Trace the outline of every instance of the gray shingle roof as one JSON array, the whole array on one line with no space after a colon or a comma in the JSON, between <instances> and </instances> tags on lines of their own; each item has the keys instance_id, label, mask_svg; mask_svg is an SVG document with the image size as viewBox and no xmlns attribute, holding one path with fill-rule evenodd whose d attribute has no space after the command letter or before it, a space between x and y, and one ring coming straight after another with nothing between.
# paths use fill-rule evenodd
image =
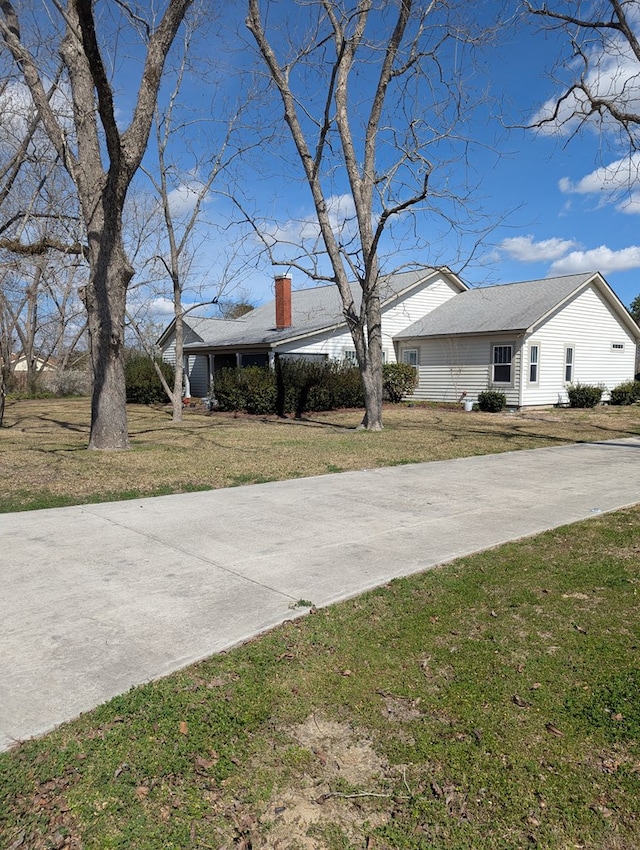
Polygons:
<instances>
[{"instance_id":1,"label":"gray shingle roof","mask_svg":"<svg viewBox=\"0 0 640 850\"><path fill-rule=\"evenodd\" d=\"M200 347L212 347L270 345L289 339L310 334L345 323L339 291L334 284L292 291L292 324L289 328L278 330L275 326L275 309L273 300L234 320L195 318L187 318L186 322L202 340ZM415 286L437 272L434 268L422 268L388 276L381 281L380 292L383 304L392 300L405 291ZM351 284L355 303L359 307L361 291L357 284ZM199 345L191 343L187 347L192 350Z\"/></svg>"},{"instance_id":2,"label":"gray shingle roof","mask_svg":"<svg viewBox=\"0 0 640 850\"><path fill-rule=\"evenodd\" d=\"M593 278L594 272L472 289L466 291L452 298L398 334L396 338L408 338L424 336L448 336L460 334L511 331L528 329L562 302L574 292Z\"/></svg>"}]
</instances>

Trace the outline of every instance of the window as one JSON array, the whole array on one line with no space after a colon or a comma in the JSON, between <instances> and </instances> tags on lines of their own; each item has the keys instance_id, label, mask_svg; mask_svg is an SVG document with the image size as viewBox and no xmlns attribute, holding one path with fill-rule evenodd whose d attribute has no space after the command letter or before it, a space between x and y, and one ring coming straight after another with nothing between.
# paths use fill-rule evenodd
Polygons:
<instances>
[{"instance_id":1,"label":"window","mask_svg":"<svg viewBox=\"0 0 640 850\"><path fill-rule=\"evenodd\" d=\"M574 346L565 346L565 353L564 378L566 383L572 383L574 378Z\"/></svg>"},{"instance_id":2,"label":"window","mask_svg":"<svg viewBox=\"0 0 640 850\"><path fill-rule=\"evenodd\" d=\"M402 353L402 362L409 365L413 366L417 368L419 364L418 357L418 349L404 349Z\"/></svg>"},{"instance_id":3,"label":"window","mask_svg":"<svg viewBox=\"0 0 640 850\"><path fill-rule=\"evenodd\" d=\"M529 384L537 384L539 377L539 345L531 343L529 347Z\"/></svg>"},{"instance_id":4,"label":"window","mask_svg":"<svg viewBox=\"0 0 640 850\"><path fill-rule=\"evenodd\" d=\"M512 367L512 345L493 345L493 375L492 379L493 383L511 383Z\"/></svg>"},{"instance_id":5,"label":"window","mask_svg":"<svg viewBox=\"0 0 640 850\"><path fill-rule=\"evenodd\" d=\"M343 352L343 358L349 365L356 366L358 365L356 351L349 349L345 349ZM382 362L384 365L387 361L386 351L382 349Z\"/></svg>"},{"instance_id":6,"label":"window","mask_svg":"<svg viewBox=\"0 0 640 850\"><path fill-rule=\"evenodd\" d=\"M612 343L612 351L619 352L624 352L625 347L624 343L614 343L616 342Z\"/></svg>"}]
</instances>

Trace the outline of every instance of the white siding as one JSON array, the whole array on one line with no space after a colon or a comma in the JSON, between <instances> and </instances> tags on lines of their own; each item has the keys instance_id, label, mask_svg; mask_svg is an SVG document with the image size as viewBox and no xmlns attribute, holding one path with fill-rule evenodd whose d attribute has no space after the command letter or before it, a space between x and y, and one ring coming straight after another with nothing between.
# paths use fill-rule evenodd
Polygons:
<instances>
[{"instance_id":1,"label":"white siding","mask_svg":"<svg viewBox=\"0 0 640 850\"><path fill-rule=\"evenodd\" d=\"M607 392L623 381L634 379L636 345L632 337L622 325L595 288L589 287L578 295L547 320L545 324L527 338L525 345L522 405L540 405L562 403L567 400L566 387L564 380L564 354L566 346L574 346L574 369L573 382L605 385ZM531 342L539 344L539 386L530 386L528 380L528 349ZM613 350L612 343L624 343L624 351ZM606 391L604 398L609 398Z\"/></svg>"},{"instance_id":2,"label":"white siding","mask_svg":"<svg viewBox=\"0 0 640 850\"><path fill-rule=\"evenodd\" d=\"M208 355L189 355L187 369L190 386L190 392L193 397L206 397L208 393L209 377ZM162 359L174 366L176 362L175 341L175 333L162 350ZM184 326L184 344L203 342L202 339L187 326Z\"/></svg>"},{"instance_id":3,"label":"white siding","mask_svg":"<svg viewBox=\"0 0 640 850\"><path fill-rule=\"evenodd\" d=\"M208 395L209 387L209 360L208 355L194 355L188 357L188 369L190 389L190 393L193 398L203 398Z\"/></svg>"},{"instance_id":4,"label":"white siding","mask_svg":"<svg viewBox=\"0 0 640 850\"><path fill-rule=\"evenodd\" d=\"M169 341L162 350L162 359L170 364L175 366L175 333L173 333ZM184 345L188 344L202 342L202 339L197 335L186 325L184 328Z\"/></svg>"},{"instance_id":5,"label":"white siding","mask_svg":"<svg viewBox=\"0 0 640 850\"><path fill-rule=\"evenodd\" d=\"M402 341L399 354L401 360L404 349L418 349L419 385L413 395L415 399L431 401L460 402L464 396L475 402L480 392L491 387L491 350L493 344L511 344L513 348L512 373L512 386L497 384L494 388L504 392L509 406L519 406L518 381L520 370L520 340L511 335L467 336L435 338L420 338Z\"/></svg>"}]
</instances>

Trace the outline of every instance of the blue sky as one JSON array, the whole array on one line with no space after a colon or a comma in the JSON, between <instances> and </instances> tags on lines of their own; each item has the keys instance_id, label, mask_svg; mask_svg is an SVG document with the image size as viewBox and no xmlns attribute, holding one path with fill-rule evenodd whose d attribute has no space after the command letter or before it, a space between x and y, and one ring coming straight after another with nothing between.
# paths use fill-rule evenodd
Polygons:
<instances>
[{"instance_id":1,"label":"blue sky","mask_svg":"<svg viewBox=\"0 0 640 850\"><path fill-rule=\"evenodd\" d=\"M640 160L631 158L615 130L588 126L570 139L555 126L541 132L514 128L532 120L560 91L549 75L562 50L568 47L566 36L548 36L527 25L504 27L494 47L486 51L482 60L495 96L501 103L480 110L470 132L485 148L469 154L470 180L479 184L472 196L491 227L467 265L464 260L472 253L473 238L440 233L438 223L427 214L418 213L410 231L416 238L404 243L403 258L418 263L448 263L471 287L600 270L625 306L640 293ZM259 154L257 170L243 174L243 194L256 210L274 220L265 230L294 238L301 228L309 235L315 228L310 194L295 158L279 157L267 149ZM274 269L263 259L254 259L253 266L245 267L235 278L239 288L228 291L257 305L271 298L273 273L287 269L286 265ZM224 237L211 231L201 250L200 269L211 282L222 275L219 256L229 251ZM623 57L600 64L602 80L610 82L631 73ZM259 256L259 245L245 233L243 254ZM214 218L222 203L212 195L207 213ZM337 212L348 202L339 190L332 196ZM294 288L311 284L297 271L293 271ZM275 118L280 119L281 108L275 101ZM280 149L287 146L283 135Z\"/></svg>"}]
</instances>

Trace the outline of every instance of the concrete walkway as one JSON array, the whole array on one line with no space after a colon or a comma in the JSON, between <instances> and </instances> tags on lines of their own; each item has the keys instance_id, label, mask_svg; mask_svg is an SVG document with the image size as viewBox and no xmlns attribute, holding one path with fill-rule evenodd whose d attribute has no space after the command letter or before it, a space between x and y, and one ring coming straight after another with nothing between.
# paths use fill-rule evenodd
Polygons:
<instances>
[{"instance_id":1,"label":"concrete walkway","mask_svg":"<svg viewBox=\"0 0 640 850\"><path fill-rule=\"evenodd\" d=\"M508 541L640 502L640 438L420 464L151 499L0 515L1 612L0 629L0 747L40 734L130 688L236 644L299 613L290 607L303 598L321 607L402 576Z\"/></svg>"}]
</instances>

